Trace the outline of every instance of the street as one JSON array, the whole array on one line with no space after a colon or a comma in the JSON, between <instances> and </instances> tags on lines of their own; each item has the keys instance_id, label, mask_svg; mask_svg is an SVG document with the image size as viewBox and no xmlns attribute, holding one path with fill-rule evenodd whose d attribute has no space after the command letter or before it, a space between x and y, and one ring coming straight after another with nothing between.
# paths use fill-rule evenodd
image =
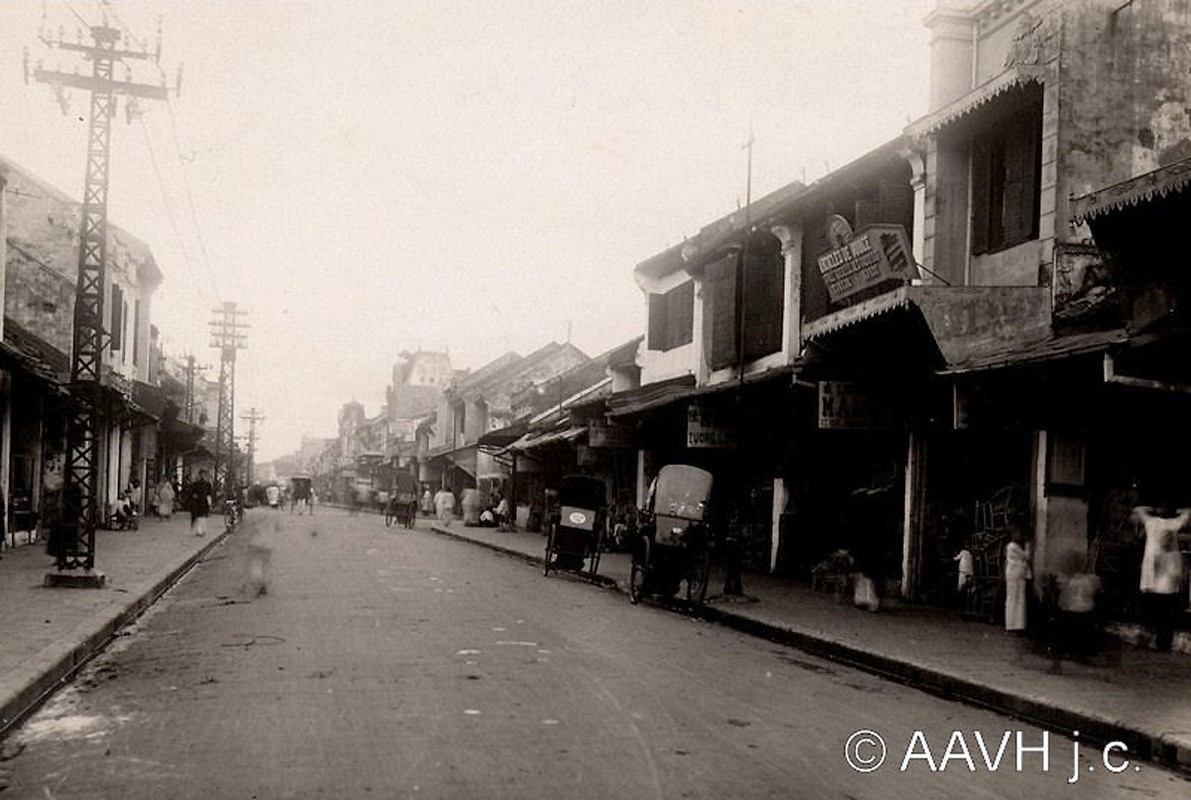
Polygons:
<instances>
[{"instance_id":1,"label":"street","mask_svg":"<svg viewBox=\"0 0 1191 800\"><path fill-rule=\"evenodd\" d=\"M551 798L968 797L1186 797L1187 781L1150 764L1124 766L1128 754L1081 747L1073 786L1073 740L1063 731L1047 732L983 710L939 699L861 672L655 606L631 606L623 593L540 571L518 560L418 529L385 528L380 516L320 508L313 517L254 509L241 529L0 745L8 782L4 798ZM861 729L881 732L889 749L886 762L870 774L849 767L844 745ZM852 760L861 769L874 765L875 744L864 737Z\"/></svg>"}]
</instances>

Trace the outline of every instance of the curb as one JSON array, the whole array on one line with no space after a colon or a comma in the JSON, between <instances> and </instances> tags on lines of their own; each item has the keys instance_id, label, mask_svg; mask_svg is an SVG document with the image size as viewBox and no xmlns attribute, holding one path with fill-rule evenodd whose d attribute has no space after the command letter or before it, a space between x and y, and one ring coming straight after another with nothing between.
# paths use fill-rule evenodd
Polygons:
<instances>
[{"instance_id":1,"label":"curb","mask_svg":"<svg viewBox=\"0 0 1191 800\"><path fill-rule=\"evenodd\" d=\"M213 536L210 542L154 583L148 590L137 597L131 598L114 613L96 613L78 625L83 634L82 638L60 639L37 655L23 671L28 674L19 677L20 688L0 698L0 737L34 711L55 691L88 662L102 651L119 632L133 622L213 550L225 541L230 533L223 531Z\"/></svg>"},{"instance_id":2,"label":"curb","mask_svg":"<svg viewBox=\"0 0 1191 800\"><path fill-rule=\"evenodd\" d=\"M473 539L465 535L453 532L448 528L435 523L429 528L435 533L455 540L461 541L512 557L539 568L544 564L544 557L525 553L519 550L502 546L500 544ZM608 588L620 589L619 583L615 579L602 575L597 574L594 578L589 578L565 571L561 571L556 574L570 577L578 581Z\"/></svg>"},{"instance_id":3,"label":"curb","mask_svg":"<svg viewBox=\"0 0 1191 800\"><path fill-rule=\"evenodd\" d=\"M757 620L715 607L705 605L695 616L751 636L762 638L915 688L947 700L959 701L1019 719L1061 735L1078 731L1081 740L1101 745L1118 740L1128 747L1128 757L1161 765L1187 774L1191 773L1191 746L1168 735L1123 726L1120 721L1097 715L1062 708L1041 699L1021 696L930 667L923 666L845 644L820 635ZM545 558L458 534L434 523L431 531L514 557L539 567ZM597 581L608 587L628 591L612 578L597 575Z\"/></svg>"}]
</instances>

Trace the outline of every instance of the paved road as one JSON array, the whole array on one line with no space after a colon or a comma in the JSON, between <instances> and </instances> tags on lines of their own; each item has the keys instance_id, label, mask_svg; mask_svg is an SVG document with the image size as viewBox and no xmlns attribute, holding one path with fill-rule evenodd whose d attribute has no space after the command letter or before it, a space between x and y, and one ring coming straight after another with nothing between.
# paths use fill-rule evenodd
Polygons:
<instances>
[{"instance_id":1,"label":"paved road","mask_svg":"<svg viewBox=\"0 0 1191 800\"><path fill-rule=\"evenodd\" d=\"M1110 775L1098 751L1082 753L1079 786L1071 787L1072 741L1053 731L1049 735L1050 772L1043 772L1040 753L1025 751L1022 771L1015 770L1016 734L1027 747L1042 744L1044 732L659 608L630 606L623 594L562 578L545 578L523 562L429 533L384 528L379 517L321 510L314 518L262 511L102 657L2 744L8 787L0 796L23 798L646 798L807 798L1186 797L1188 782L1149 765ZM888 759L876 773L858 774L845 762L845 741L861 727L880 731L887 742ZM996 771L987 767L981 741L992 759L1005 732L1011 737ZM874 743L855 739L859 760L876 755ZM1119 765L1128 754L1112 753L1108 763Z\"/></svg>"}]
</instances>

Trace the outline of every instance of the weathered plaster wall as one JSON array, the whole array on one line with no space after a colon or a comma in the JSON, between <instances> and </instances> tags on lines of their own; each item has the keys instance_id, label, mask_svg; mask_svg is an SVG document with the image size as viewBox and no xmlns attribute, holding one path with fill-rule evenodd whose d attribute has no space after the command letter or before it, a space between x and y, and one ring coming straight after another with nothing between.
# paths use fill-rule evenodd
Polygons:
<instances>
[{"instance_id":1,"label":"weathered plaster wall","mask_svg":"<svg viewBox=\"0 0 1191 800\"><path fill-rule=\"evenodd\" d=\"M1059 186L1059 196L1079 195L1122 181L1191 155L1191 3L1186 0L1147 0L1124 4L1116 0L1085 0L1064 7L1063 47L1060 106L1061 122L1059 150L1065 185ZM1058 230L1068 230L1069 212L1062 202Z\"/></svg>"}]
</instances>

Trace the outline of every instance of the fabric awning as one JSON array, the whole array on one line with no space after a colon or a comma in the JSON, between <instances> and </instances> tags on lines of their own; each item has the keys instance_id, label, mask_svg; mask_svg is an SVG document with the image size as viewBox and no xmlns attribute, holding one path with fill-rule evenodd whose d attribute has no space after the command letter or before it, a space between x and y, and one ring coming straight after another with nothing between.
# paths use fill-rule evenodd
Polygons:
<instances>
[{"instance_id":1,"label":"fabric awning","mask_svg":"<svg viewBox=\"0 0 1191 800\"><path fill-rule=\"evenodd\" d=\"M477 450L476 446L466 446L449 452L439 454L434 458L441 458L456 467L466 472L474 478L476 477L477 461Z\"/></svg>"},{"instance_id":2,"label":"fabric awning","mask_svg":"<svg viewBox=\"0 0 1191 800\"><path fill-rule=\"evenodd\" d=\"M483 450L499 450L507 447L519 439L526 433L528 425L524 423L519 423L491 431L481 436L477 441L477 445Z\"/></svg>"},{"instance_id":3,"label":"fabric awning","mask_svg":"<svg viewBox=\"0 0 1191 800\"><path fill-rule=\"evenodd\" d=\"M1075 198L1071 202L1072 224L1079 225L1103 214L1182 191L1191 185L1191 157L1144 174Z\"/></svg>"},{"instance_id":4,"label":"fabric awning","mask_svg":"<svg viewBox=\"0 0 1191 800\"><path fill-rule=\"evenodd\" d=\"M572 443L588 433L586 426L570 426L565 428L557 430L529 432L510 445L509 449L519 452L524 452L553 444Z\"/></svg>"},{"instance_id":5,"label":"fabric awning","mask_svg":"<svg viewBox=\"0 0 1191 800\"><path fill-rule=\"evenodd\" d=\"M615 416L630 414L665 405L677 398L685 396L696 384L695 375L687 374L670 379L647 384L638 388L610 395L604 399L609 416Z\"/></svg>"}]
</instances>

